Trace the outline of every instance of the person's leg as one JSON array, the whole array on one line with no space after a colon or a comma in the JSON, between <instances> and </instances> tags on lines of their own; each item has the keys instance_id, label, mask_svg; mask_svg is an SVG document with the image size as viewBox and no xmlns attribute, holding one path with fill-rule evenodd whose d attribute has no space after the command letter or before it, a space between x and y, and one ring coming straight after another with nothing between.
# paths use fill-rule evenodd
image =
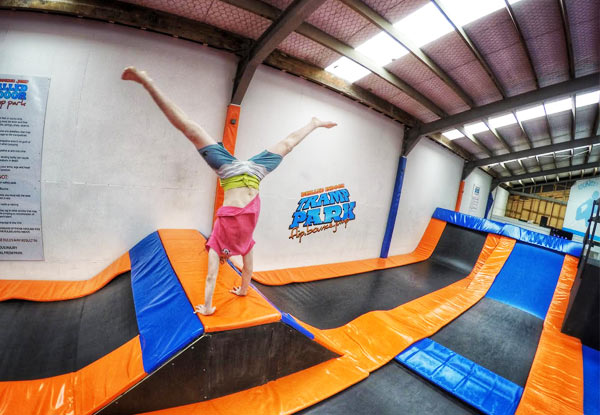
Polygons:
<instances>
[{"instance_id":1,"label":"person's leg","mask_svg":"<svg viewBox=\"0 0 600 415\"><path fill-rule=\"evenodd\" d=\"M317 128L322 127L327 128L331 128L337 125L336 123L329 121L321 121L314 116L309 123L303 127L287 136L286 138L266 150L272 153L280 155L282 157L284 157L309 134Z\"/></svg>"},{"instance_id":2,"label":"person's leg","mask_svg":"<svg viewBox=\"0 0 600 415\"><path fill-rule=\"evenodd\" d=\"M124 69L121 77L122 79L136 82L142 85L149 93L158 106L166 116L173 126L179 130L199 149L217 143L202 127L193 121L178 107L159 90L145 71L140 71L133 67L128 67Z\"/></svg>"},{"instance_id":3,"label":"person's leg","mask_svg":"<svg viewBox=\"0 0 600 415\"><path fill-rule=\"evenodd\" d=\"M229 291L239 296L246 296L252 276L253 270L253 247L243 258L242 281L241 286L235 287Z\"/></svg>"},{"instance_id":4,"label":"person's leg","mask_svg":"<svg viewBox=\"0 0 600 415\"><path fill-rule=\"evenodd\" d=\"M212 315L217 308L212 306L212 301L218 274L220 259L218 254L213 249L209 249L208 254L208 267L205 285L205 303L202 305L197 305L194 312L204 315Z\"/></svg>"}]
</instances>

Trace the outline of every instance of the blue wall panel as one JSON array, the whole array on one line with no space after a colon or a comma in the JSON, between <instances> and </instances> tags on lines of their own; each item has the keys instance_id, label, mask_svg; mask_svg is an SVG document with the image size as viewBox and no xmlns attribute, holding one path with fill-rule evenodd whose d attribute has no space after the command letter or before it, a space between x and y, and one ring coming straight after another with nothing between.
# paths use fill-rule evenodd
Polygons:
<instances>
[{"instance_id":1,"label":"blue wall panel","mask_svg":"<svg viewBox=\"0 0 600 415\"><path fill-rule=\"evenodd\" d=\"M486 296L530 313L544 320L552 299L564 259L564 254L537 247L521 242L517 242L505 264L495 279Z\"/></svg>"},{"instance_id":2,"label":"blue wall panel","mask_svg":"<svg viewBox=\"0 0 600 415\"><path fill-rule=\"evenodd\" d=\"M600 415L600 351L594 349L586 346L582 346L582 350L584 367L584 415Z\"/></svg>"},{"instance_id":3,"label":"blue wall panel","mask_svg":"<svg viewBox=\"0 0 600 415\"><path fill-rule=\"evenodd\" d=\"M151 373L176 353L193 340L203 334L204 329L172 268L157 231L138 243L130 252L132 271L132 288L140 335L144 368L147 373Z\"/></svg>"}]
</instances>

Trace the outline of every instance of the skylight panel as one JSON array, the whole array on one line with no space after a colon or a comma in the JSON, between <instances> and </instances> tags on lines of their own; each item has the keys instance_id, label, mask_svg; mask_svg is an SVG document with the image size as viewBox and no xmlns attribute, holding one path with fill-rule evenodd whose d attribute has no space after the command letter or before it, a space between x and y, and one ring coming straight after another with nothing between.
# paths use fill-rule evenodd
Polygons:
<instances>
[{"instance_id":1,"label":"skylight panel","mask_svg":"<svg viewBox=\"0 0 600 415\"><path fill-rule=\"evenodd\" d=\"M506 7L504 0L443 0L444 7L447 11L450 18L456 25L463 26L489 14ZM512 4L519 2L520 0L510 0L509 3Z\"/></svg>"},{"instance_id":2,"label":"skylight panel","mask_svg":"<svg viewBox=\"0 0 600 415\"><path fill-rule=\"evenodd\" d=\"M536 118L545 116L545 112L543 107L544 106L541 105L534 107L525 110L517 111L517 116L518 120L522 122L525 121Z\"/></svg>"},{"instance_id":3,"label":"skylight panel","mask_svg":"<svg viewBox=\"0 0 600 415\"><path fill-rule=\"evenodd\" d=\"M572 105L571 98L567 98L561 100L548 103L545 104L546 113L549 115L557 113L564 111L569 111L572 109Z\"/></svg>"},{"instance_id":4,"label":"skylight panel","mask_svg":"<svg viewBox=\"0 0 600 415\"><path fill-rule=\"evenodd\" d=\"M456 25L463 26L482 17L505 7L504 0L444 0L444 5L448 12L450 18Z\"/></svg>"},{"instance_id":5,"label":"skylight panel","mask_svg":"<svg viewBox=\"0 0 600 415\"><path fill-rule=\"evenodd\" d=\"M505 115L489 119L489 125L493 128L498 128L509 125L518 123L516 119L512 113L510 113Z\"/></svg>"},{"instance_id":6,"label":"skylight panel","mask_svg":"<svg viewBox=\"0 0 600 415\"><path fill-rule=\"evenodd\" d=\"M379 33L356 48L356 50L373 60L379 65L383 66L400 57L409 53L405 48L389 35L383 31Z\"/></svg>"},{"instance_id":7,"label":"skylight panel","mask_svg":"<svg viewBox=\"0 0 600 415\"><path fill-rule=\"evenodd\" d=\"M454 30L452 26L448 21L441 13L433 3L429 2L428 4L421 8L394 24L395 27L404 34L407 38L411 40L416 47L420 47L433 41Z\"/></svg>"},{"instance_id":8,"label":"skylight panel","mask_svg":"<svg viewBox=\"0 0 600 415\"><path fill-rule=\"evenodd\" d=\"M360 79L369 74L371 74L369 70L359 65L346 57L342 57L330 65L325 70L339 77L344 79L349 82L352 83Z\"/></svg>"},{"instance_id":9,"label":"skylight panel","mask_svg":"<svg viewBox=\"0 0 600 415\"><path fill-rule=\"evenodd\" d=\"M581 107L589 105L598 103L600 98L600 90L584 94L578 95L576 97L576 107Z\"/></svg>"},{"instance_id":10,"label":"skylight panel","mask_svg":"<svg viewBox=\"0 0 600 415\"><path fill-rule=\"evenodd\" d=\"M487 126L482 122L478 122L480 123L476 123L463 126L467 132L471 134L475 134L480 133L484 131L488 131L488 130Z\"/></svg>"},{"instance_id":11,"label":"skylight panel","mask_svg":"<svg viewBox=\"0 0 600 415\"><path fill-rule=\"evenodd\" d=\"M452 140L463 137L465 136L459 131L455 129L441 133L445 136L445 137L451 140Z\"/></svg>"}]
</instances>

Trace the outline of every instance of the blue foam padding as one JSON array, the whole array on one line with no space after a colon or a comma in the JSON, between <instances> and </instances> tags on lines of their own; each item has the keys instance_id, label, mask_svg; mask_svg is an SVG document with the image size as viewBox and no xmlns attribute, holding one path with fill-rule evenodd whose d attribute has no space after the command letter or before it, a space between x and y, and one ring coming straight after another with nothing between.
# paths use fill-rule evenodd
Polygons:
<instances>
[{"instance_id":1,"label":"blue foam padding","mask_svg":"<svg viewBox=\"0 0 600 415\"><path fill-rule=\"evenodd\" d=\"M459 355L430 339L426 338L414 344L397 356L396 360L438 386L483 412L487 414L514 414L523 393L523 388Z\"/></svg>"},{"instance_id":2,"label":"blue foam padding","mask_svg":"<svg viewBox=\"0 0 600 415\"><path fill-rule=\"evenodd\" d=\"M387 258L396 221L397 213L403 184L404 176L407 160L407 156L402 156L399 161L396 177L388 218L385 232L380 253L380 258Z\"/></svg>"},{"instance_id":3,"label":"blue foam padding","mask_svg":"<svg viewBox=\"0 0 600 415\"><path fill-rule=\"evenodd\" d=\"M515 226L510 224L505 224L503 230L502 235L525 242L563 253L578 257L579 257L582 251L582 244L578 242L574 242L569 240L552 236L542 234Z\"/></svg>"},{"instance_id":4,"label":"blue foam padding","mask_svg":"<svg viewBox=\"0 0 600 415\"><path fill-rule=\"evenodd\" d=\"M289 313L283 313L282 311L281 315L282 315L281 321L286 324L292 327L306 336L312 340L314 340L314 334L309 331L298 323Z\"/></svg>"},{"instance_id":5,"label":"blue foam padding","mask_svg":"<svg viewBox=\"0 0 600 415\"><path fill-rule=\"evenodd\" d=\"M584 382L584 415L596 415L600 414L600 351L594 349L583 345L582 347Z\"/></svg>"},{"instance_id":6,"label":"blue foam padding","mask_svg":"<svg viewBox=\"0 0 600 415\"><path fill-rule=\"evenodd\" d=\"M484 232L497 234L501 234L503 225L491 220L484 219L449 210L440 208L437 208L432 217L440 220L460 226Z\"/></svg>"},{"instance_id":7,"label":"blue foam padding","mask_svg":"<svg viewBox=\"0 0 600 415\"><path fill-rule=\"evenodd\" d=\"M524 242L577 257L580 256L582 249L581 243L539 233L528 230L509 224L503 224L498 222L480 218L441 208L437 208L432 217L441 220L460 226L484 232L497 234L509 237Z\"/></svg>"},{"instance_id":8,"label":"blue foam padding","mask_svg":"<svg viewBox=\"0 0 600 415\"><path fill-rule=\"evenodd\" d=\"M494 299L532 314L544 320L551 302L564 260L563 254L520 242L517 242L500 272L496 277L485 297Z\"/></svg>"},{"instance_id":9,"label":"blue foam padding","mask_svg":"<svg viewBox=\"0 0 600 415\"><path fill-rule=\"evenodd\" d=\"M204 333L204 327L196 315L169 261L157 231L141 241L130 251L132 288L140 337L144 370L148 373L152 372L190 342Z\"/></svg>"}]
</instances>

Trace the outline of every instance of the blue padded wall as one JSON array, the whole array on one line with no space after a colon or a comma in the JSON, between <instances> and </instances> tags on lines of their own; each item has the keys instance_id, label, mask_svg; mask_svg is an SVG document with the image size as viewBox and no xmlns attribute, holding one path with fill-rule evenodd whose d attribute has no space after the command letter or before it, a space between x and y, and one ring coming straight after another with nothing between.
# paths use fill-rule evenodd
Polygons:
<instances>
[{"instance_id":1,"label":"blue padded wall","mask_svg":"<svg viewBox=\"0 0 600 415\"><path fill-rule=\"evenodd\" d=\"M541 247L579 257L582 250L582 245L581 243L538 233L509 224L505 224L460 213L441 208L437 208L432 217L441 220L460 226L469 228L485 232L498 234Z\"/></svg>"},{"instance_id":2,"label":"blue padded wall","mask_svg":"<svg viewBox=\"0 0 600 415\"><path fill-rule=\"evenodd\" d=\"M157 231L144 239L130 250L130 254L132 269L132 288L141 342L143 363L146 373L151 373L176 353L193 340L203 334L204 329L185 293L169 261Z\"/></svg>"},{"instance_id":3,"label":"blue padded wall","mask_svg":"<svg viewBox=\"0 0 600 415\"><path fill-rule=\"evenodd\" d=\"M584 415L600 415L600 351L591 348L584 345L582 348L583 361L584 365L583 369L584 377Z\"/></svg>"},{"instance_id":4,"label":"blue padded wall","mask_svg":"<svg viewBox=\"0 0 600 415\"><path fill-rule=\"evenodd\" d=\"M544 320L552 299L564 259L564 254L552 251L517 241L507 261L495 279L486 296L530 313Z\"/></svg>"}]
</instances>

